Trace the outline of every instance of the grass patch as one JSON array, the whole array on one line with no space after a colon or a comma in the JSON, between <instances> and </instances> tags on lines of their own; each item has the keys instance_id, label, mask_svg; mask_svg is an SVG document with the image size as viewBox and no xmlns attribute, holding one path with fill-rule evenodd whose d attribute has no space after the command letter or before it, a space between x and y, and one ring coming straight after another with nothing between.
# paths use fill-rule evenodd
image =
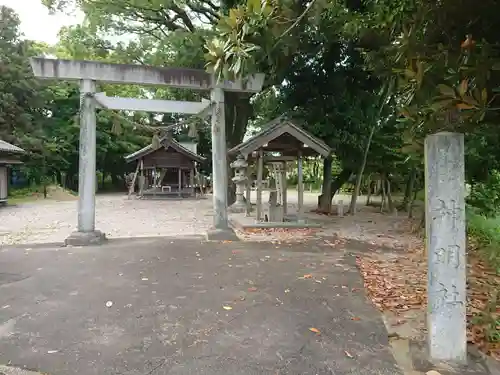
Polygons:
<instances>
[{"instance_id":1,"label":"grass patch","mask_svg":"<svg viewBox=\"0 0 500 375\"><path fill-rule=\"evenodd\" d=\"M36 202L43 201L43 197L33 196L34 195L30 196L26 196L10 197L8 198L7 205L14 205L18 204Z\"/></svg>"},{"instance_id":2,"label":"grass patch","mask_svg":"<svg viewBox=\"0 0 500 375\"><path fill-rule=\"evenodd\" d=\"M468 209L467 214L467 228L468 234L478 241L479 249L480 253L484 260L496 270L497 274L500 274L500 217L490 218L477 214L473 209Z\"/></svg>"},{"instance_id":3,"label":"grass patch","mask_svg":"<svg viewBox=\"0 0 500 375\"><path fill-rule=\"evenodd\" d=\"M38 201L44 201L46 197L47 199L64 200L68 200L75 199L77 195L74 191L68 190L56 185L50 185L46 186L46 191L47 195L45 198L44 190L44 186L34 186L36 185L28 187L9 190L8 204L15 204Z\"/></svg>"}]
</instances>

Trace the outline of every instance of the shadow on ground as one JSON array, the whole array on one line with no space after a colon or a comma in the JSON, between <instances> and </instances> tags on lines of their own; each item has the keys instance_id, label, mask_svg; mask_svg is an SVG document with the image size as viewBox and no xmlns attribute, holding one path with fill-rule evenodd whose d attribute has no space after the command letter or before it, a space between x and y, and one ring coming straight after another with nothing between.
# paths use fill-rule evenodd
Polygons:
<instances>
[{"instance_id":1,"label":"shadow on ground","mask_svg":"<svg viewBox=\"0 0 500 375\"><path fill-rule=\"evenodd\" d=\"M206 243L199 239L156 238L112 241L102 247L78 248L39 247L30 249L20 247L0 249L0 362L55 375L90 374L154 375L159 374L267 374L271 375L290 374L316 375L329 374L400 374L388 347L387 334L378 312L366 301L354 260L344 249L335 249L323 243L277 245L268 243Z\"/></svg>"}]
</instances>

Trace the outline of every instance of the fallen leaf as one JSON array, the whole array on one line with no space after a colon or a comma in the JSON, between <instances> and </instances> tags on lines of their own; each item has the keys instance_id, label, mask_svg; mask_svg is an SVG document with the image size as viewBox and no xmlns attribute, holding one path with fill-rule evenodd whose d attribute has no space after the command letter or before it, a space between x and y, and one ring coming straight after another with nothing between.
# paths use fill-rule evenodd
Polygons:
<instances>
[{"instance_id":1,"label":"fallen leaf","mask_svg":"<svg viewBox=\"0 0 500 375\"><path fill-rule=\"evenodd\" d=\"M347 357L352 358L354 357L346 350L344 352Z\"/></svg>"},{"instance_id":2,"label":"fallen leaf","mask_svg":"<svg viewBox=\"0 0 500 375\"><path fill-rule=\"evenodd\" d=\"M223 306L223 309L228 310L232 310L232 307L230 306Z\"/></svg>"},{"instance_id":3,"label":"fallen leaf","mask_svg":"<svg viewBox=\"0 0 500 375\"><path fill-rule=\"evenodd\" d=\"M309 328L310 331L316 333L316 334L320 334L321 332L316 328L313 327Z\"/></svg>"},{"instance_id":4,"label":"fallen leaf","mask_svg":"<svg viewBox=\"0 0 500 375\"><path fill-rule=\"evenodd\" d=\"M249 293L250 292L254 292L257 291L257 288L255 287L252 287L248 288Z\"/></svg>"}]
</instances>

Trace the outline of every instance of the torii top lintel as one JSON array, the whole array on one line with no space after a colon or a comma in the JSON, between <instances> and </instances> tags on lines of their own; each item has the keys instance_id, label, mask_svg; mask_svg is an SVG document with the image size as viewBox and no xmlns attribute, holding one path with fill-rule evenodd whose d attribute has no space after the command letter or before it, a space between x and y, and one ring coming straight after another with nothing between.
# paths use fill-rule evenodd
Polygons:
<instances>
[{"instance_id":1,"label":"torii top lintel","mask_svg":"<svg viewBox=\"0 0 500 375\"><path fill-rule=\"evenodd\" d=\"M256 93L261 91L264 80L264 74L255 74L244 80L222 82L215 84L211 75L203 70L180 68L170 68L129 64L114 64L95 61L52 59L38 57L30 59L30 61L35 77L47 79L78 80L87 79L102 82L124 84L155 85L198 90L208 90L215 87L219 87L227 91Z\"/></svg>"}]
</instances>

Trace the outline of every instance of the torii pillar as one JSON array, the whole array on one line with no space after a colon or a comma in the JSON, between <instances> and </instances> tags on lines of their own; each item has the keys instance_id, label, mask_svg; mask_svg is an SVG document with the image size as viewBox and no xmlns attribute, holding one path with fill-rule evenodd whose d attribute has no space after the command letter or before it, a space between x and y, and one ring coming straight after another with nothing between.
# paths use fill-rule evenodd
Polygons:
<instances>
[{"instance_id":1,"label":"torii pillar","mask_svg":"<svg viewBox=\"0 0 500 375\"><path fill-rule=\"evenodd\" d=\"M79 165L79 185L78 230L65 240L67 245L88 245L99 244L105 239L105 235L95 228L95 190L96 168L96 105L91 95L95 93L96 83L130 84L163 86L206 91L210 90L213 107L212 120L212 138L214 225L206 237L210 240L231 240L236 238L233 230L229 227L227 211L227 153L225 132L224 91L256 93L261 91L264 80L264 74L257 74L238 81L216 82L213 76L202 70L170 68L128 64L113 64L91 61L61 60L41 58L32 58L30 62L35 76L39 78L80 81L81 87L81 119Z\"/></svg>"}]
</instances>

